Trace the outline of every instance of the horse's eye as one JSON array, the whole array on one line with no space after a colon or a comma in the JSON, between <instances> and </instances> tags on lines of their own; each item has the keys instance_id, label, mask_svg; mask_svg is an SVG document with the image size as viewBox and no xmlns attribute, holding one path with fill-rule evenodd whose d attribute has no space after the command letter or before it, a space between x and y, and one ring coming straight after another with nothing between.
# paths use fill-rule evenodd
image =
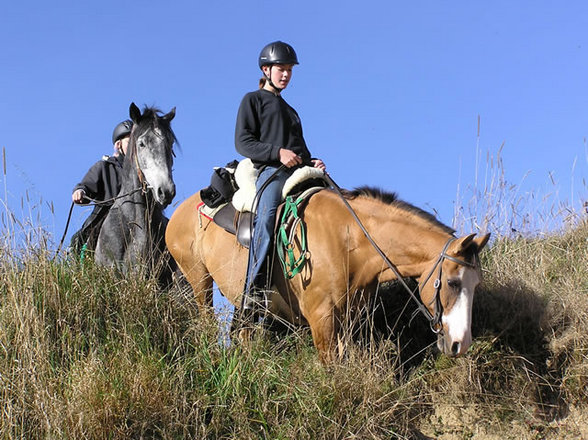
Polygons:
<instances>
[{"instance_id":1,"label":"horse's eye","mask_svg":"<svg viewBox=\"0 0 588 440\"><path fill-rule=\"evenodd\" d=\"M460 290L461 288L461 280L457 279L448 279L447 282L448 286L453 289Z\"/></svg>"}]
</instances>

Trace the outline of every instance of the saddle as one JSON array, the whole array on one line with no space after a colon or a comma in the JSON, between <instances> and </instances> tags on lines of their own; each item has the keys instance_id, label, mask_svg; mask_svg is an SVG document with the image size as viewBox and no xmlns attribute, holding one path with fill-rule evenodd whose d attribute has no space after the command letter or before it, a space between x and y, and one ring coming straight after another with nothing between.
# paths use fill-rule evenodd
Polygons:
<instances>
[{"instance_id":1,"label":"saddle","mask_svg":"<svg viewBox=\"0 0 588 440\"><path fill-rule=\"evenodd\" d=\"M249 248L252 232L254 214L248 211L242 212L237 211L232 203L227 203L221 207L212 218L214 223L220 226L228 232L236 236L237 241L245 248Z\"/></svg>"},{"instance_id":2,"label":"saddle","mask_svg":"<svg viewBox=\"0 0 588 440\"><path fill-rule=\"evenodd\" d=\"M254 203L256 188L257 171L250 159L243 159L233 171L235 186L238 188L232 196L231 201L212 207L206 204L206 200L199 204L198 209L199 214L208 218L231 234L235 235L239 244L249 249L252 234L254 213ZM282 194L282 200L285 201L287 196L296 195L296 203L301 204L308 200L312 194L328 186L324 178L324 173L316 168L306 166L297 169L286 181ZM284 203L281 203L276 216L276 228L285 221L281 220Z\"/></svg>"}]
</instances>

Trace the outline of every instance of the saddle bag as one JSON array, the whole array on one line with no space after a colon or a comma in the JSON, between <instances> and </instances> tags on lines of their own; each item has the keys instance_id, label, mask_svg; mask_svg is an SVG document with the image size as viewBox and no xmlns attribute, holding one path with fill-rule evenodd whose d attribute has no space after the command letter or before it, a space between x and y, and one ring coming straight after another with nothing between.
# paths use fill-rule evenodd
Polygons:
<instances>
[{"instance_id":1,"label":"saddle bag","mask_svg":"<svg viewBox=\"0 0 588 440\"><path fill-rule=\"evenodd\" d=\"M201 190L201 197L203 202L210 208L215 208L231 201L235 192L238 188L234 176L234 174L238 161L232 161L223 167L219 167L214 169L209 186Z\"/></svg>"}]
</instances>

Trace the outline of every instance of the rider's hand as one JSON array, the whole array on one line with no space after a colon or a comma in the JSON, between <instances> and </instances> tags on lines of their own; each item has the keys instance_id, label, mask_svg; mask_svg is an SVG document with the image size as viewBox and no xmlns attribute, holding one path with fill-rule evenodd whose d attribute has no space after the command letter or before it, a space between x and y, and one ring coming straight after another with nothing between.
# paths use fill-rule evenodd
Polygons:
<instances>
[{"instance_id":1,"label":"rider's hand","mask_svg":"<svg viewBox=\"0 0 588 440\"><path fill-rule=\"evenodd\" d=\"M326 166L322 160L320 159L312 159L311 161L313 165L313 167L317 168L323 171L326 171Z\"/></svg>"},{"instance_id":2,"label":"rider's hand","mask_svg":"<svg viewBox=\"0 0 588 440\"><path fill-rule=\"evenodd\" d=\"M279 156L280 162L284 165L289 168L293 167L297 165L302 164L302 158L292 151L287 149L281 148L279 151Z\"/></svg>"},{"instance_id":3,"label":"rider's hand","mask_svg":"<svg viewBox=\"0 0 588 440\"><path fill-rule=\"evenodd\" d=\"M83 203L83 201L85 197L85 192L83 189L79 189L75 191L74 191L72 195L72 201L75 203L79 204Z\"/></svg>"}]
</instances>

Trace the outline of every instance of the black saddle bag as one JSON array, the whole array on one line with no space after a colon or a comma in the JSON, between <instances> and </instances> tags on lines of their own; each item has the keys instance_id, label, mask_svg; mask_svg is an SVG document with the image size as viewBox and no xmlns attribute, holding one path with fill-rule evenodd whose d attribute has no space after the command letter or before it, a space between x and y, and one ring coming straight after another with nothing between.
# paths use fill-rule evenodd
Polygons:
<instances>
[{"instance_id":1,"label":"black saddle bag","mask_svg":"<svg viewBox=\"0 0 588 440\"><path fill-rule=\"evenodd\" d=\"M215 208L232 200L234 194L238 188L234 176L234 170L238 162L234 161L229 163L224 167L216 168L213 172L209 186L200 191L202 201L210 208Z\"/></svg>"}]
</instances>

